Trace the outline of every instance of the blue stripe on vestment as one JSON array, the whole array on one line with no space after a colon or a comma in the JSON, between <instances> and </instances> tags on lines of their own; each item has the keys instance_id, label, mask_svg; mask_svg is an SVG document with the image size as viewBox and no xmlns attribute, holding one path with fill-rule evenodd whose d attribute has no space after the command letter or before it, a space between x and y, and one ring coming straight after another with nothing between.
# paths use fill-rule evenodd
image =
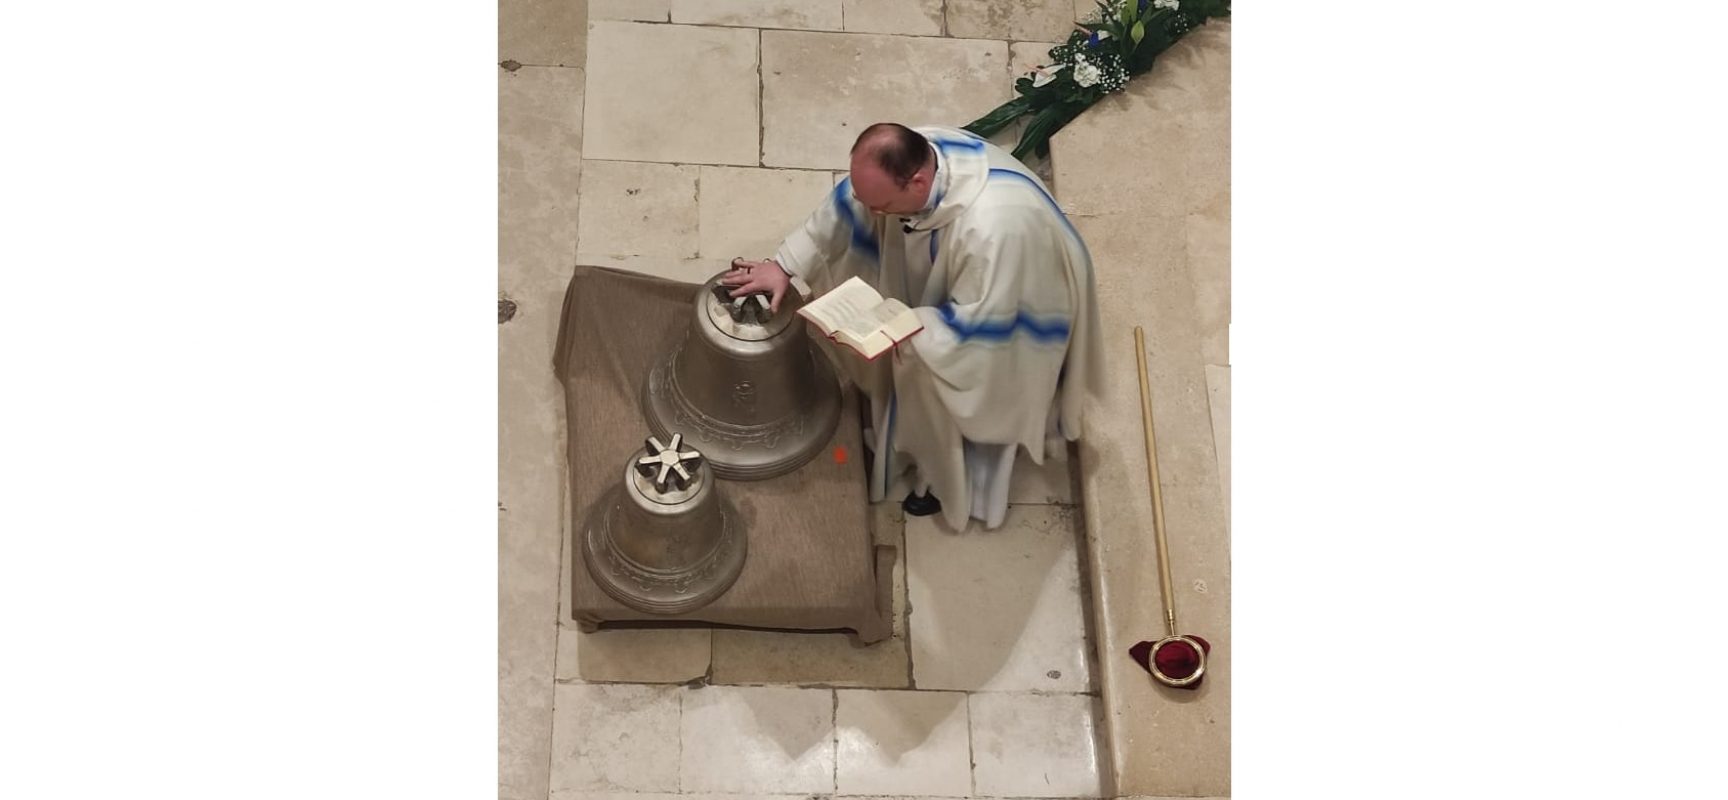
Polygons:
<instances>
[{"instance_id":1,"label":"blue stripe on vestment","mask_svg":"<svg viewBox=\"0 0 1728 800\"><path fill-rule=\"evenodd\" d=\"M1025 312L1018 312L1013 318L996 321L986 320L974 323L965 323L959 320L952 303L948 302L938 308L939 315L961 340L976 339L992 341L1006 341L1018 331L1024 331L1038 341L1052 342L1065 340L1070 334L1070 327L1067 320L1060 318L1048 318L1041 320ZM1038 192L1081 248L1085 249L1084 243L1054 200L1031 178L1019 172L1003 168L991 168L990 173L991 178L1006 177L1022 181ZM933 239L932 250L934 263L935 244ZM982 149L982 142L977 142L977 148Z\"/></svg>"},{"instance_id":2,"label":"blue stripe on vestment","mask_svg":"<svg viewBox=\"0 0 1728 800\"><path fill-rule=\"evenodd\" d=\"M1040 320L1025 312L1019 312L1011 319L997 321L985 320L973 323L966 323L959 320L953 305L950 301L939 306L938 313L942 320L961 340L978 339L990 341L1007 341L1018 331L1024 331L1035 339L1047 342L1063 341L1069 336L1070 327L1066 319L1052 318Z\"/></svg>"},{"instance_id":3,"label":"blue stripe on vestment","mask_svg":"<svg viewBox=\"0 0 1728 800\"><path fill-rule=\"evenodd\" d=\"M992 168L989 173L991 177L1010 177L1024 182L1038 193L1062 223L1089 263L1090 259L1089 250L1078 232L1073 226L1054 199L1032 178L1022 173L1010 169L1000 168ZM1095 277L1090 269L1086 269L1086 277L1089 293L1095 290Z\"/></svg>"},{"instance_id":4,"label":"blue stripe on vestment","mask_svg":"<svg viewBox=\"0 0 1728 800\"><path fill-rule=\"evenodd\" d=\"M984 143L981 139L969 138L954 139L950 138L931 138L932 143L938 148L946 152L950 150L958 150L981 155L984 151Z\"/></svg>"},{"instance_id":5,"label":"blue stripe on vestment","mask_svg":"<svg viewBox=\"0 0 1728 800\"><path fill-rule=\"evenodd\" d=\"M870 229L862 223L854 213L848 200L851 193L850 178L842 180L835 188L832 196L835 207L840 216L850 226L850 240L852 245L867 254L873 261L880 262L880 251Z\"/></svg>"},{"instance_id":6,"label":"blue stripe on vestment","mask_svg":"<svg viewBox=\"0 0 1728 800\"><path fill-rule=\"evenodd\" d=\"M960 139L940 138L929 138L931 144L952 160L955 151L961 151L973 155L984 155L984 144L982 140L967 138ZM929 204L929 208L934 209L940 205L945 193L944 187L938 184L935 189L933 197Z\"/></svg>"},{"instance_id":7,"label":"blue stripe on vestment","mask_svg":"<svg viewBox=\"0 0 1728 800\"><path fill-rule=\"evenodd\" d=\"M961 139L933 138L929 141L952 160L954 151L961 151L973 155L984 155L984 141L975 139ZM934 199L929 206L933 209L939 206L945 194L944 187L937 186Z\"/></svg>"},{"instance_id":8,"label":"blue stripe on vestment","mask_svg":"<svg viewBox=\"0 0 1728 800\"><path fill-rule=\"evenodd\" d=\"M990 177L1010 177L1024 182L1037 192L1063 224L1070 235L1085 249L1084 243L1077 231L1072 225L1056 202L1035 180L1024 174L1014 170L1003 168L993 168L989 170Z\"/></svg>"}]
</instances>

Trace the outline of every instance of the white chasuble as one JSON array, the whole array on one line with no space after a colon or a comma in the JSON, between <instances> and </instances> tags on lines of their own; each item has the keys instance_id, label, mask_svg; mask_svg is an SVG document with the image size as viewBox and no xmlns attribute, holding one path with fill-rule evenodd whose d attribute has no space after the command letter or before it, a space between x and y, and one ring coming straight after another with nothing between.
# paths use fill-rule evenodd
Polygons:
<instances>
[{"instance_id":1,"label":"white chasuble","mask_svg":"<svg viewBox=\"0 0 1728 800\"><path fill-rule=\"evenodd\" d=\"M871 363L848 351L829 354L870 399L872 452L871 500L880 501L903 469L917 467L916 490L931 489L941 501L947 522L958 531L971 515L991 529L1002 524L1015 455L1021 447L1040 465L1051 448L1062 458L1064 440L1078 439L1083 398L1102 379L1092 268L1086 248L1041 181L1006 152L961 129L930 127L915 129L930 140L939 157L929 210L915 217L874 216L853 195L847 179L780 246L775 260L819 294L855 275L913 308L925 328L890 353Z\"/></svg>"}]
</instances>

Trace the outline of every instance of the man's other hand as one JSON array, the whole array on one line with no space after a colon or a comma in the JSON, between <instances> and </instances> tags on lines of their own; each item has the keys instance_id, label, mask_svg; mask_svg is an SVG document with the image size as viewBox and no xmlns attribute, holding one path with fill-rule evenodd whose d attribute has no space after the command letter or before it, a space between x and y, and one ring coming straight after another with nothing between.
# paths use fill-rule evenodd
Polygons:
<instances>
[{"instance_id":1,"label":"man's other hand","mask_svg":"<svg viewBox=\"0 0 1728 800\"><path fill-rule=\"evenodd\" d=\"M790 284L790 276L772 259L757 261L735 259L732 263L733 269L722 276L719 282L733 288L729 296L738 297L752 292L765 291L770 293L770 309L776 312Z\"/></svg>"}]
</instances>

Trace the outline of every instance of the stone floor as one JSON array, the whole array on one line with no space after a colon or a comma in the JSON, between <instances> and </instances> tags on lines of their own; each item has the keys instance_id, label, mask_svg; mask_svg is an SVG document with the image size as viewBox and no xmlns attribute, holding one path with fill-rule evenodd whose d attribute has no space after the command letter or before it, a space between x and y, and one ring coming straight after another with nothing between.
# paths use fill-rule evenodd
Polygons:
<instances>
[{"instance_id":1,"label":"stone floor","mask_svg":"<svg viewBox=\"0 0 1728 800\"><path fill-rule=\"evenodd\" d=\"M500 797L532 800L660 796L1113 797L1110 760L1103 751L1084 531L1069 463L1020 468L1004 528L955 532L886 504L874 513L878 541L898 545L894 638L864 649L842 636L696 630L579 632L561 618L567 513L562 487L563 397L548 368L563 288L575 263L611 266L690 281L703 280L735 256L766 256L838 180L855 131L878 119L959 125L1012 96L1012 76L1064 35L1091 0L502 0L500 12ZM1227 425L1228 371L1221 366L1208 384ZM1227 487L1227 457L1217 467Z\"/></svg>"}]
</instances>

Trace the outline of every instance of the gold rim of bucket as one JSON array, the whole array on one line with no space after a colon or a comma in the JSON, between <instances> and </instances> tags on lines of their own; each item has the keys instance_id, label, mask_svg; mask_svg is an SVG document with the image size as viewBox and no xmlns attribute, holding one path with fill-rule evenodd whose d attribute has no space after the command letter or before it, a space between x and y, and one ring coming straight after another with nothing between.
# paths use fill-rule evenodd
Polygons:
<instances>
[{"instance_id":1,"label":"gold rim of bucket","mask_svg":"<svg viewBox=\"0 0 1728 800\"><path fill-rule=\"evenodd\" d=\"M1148 654L1148 663L1152 676L1160 682L1173 687L1182 687L1198 682L1205 673L1206 661L1206 649L1196 640L1186 635L1174 635L1156 640ZM1180 642L1188 646L1197 654L1198 664L1194 672L1188 676L1180 678L1169 676L1158 669L1156 655L1165 645Z\"/></svg>"}]
</instances>

